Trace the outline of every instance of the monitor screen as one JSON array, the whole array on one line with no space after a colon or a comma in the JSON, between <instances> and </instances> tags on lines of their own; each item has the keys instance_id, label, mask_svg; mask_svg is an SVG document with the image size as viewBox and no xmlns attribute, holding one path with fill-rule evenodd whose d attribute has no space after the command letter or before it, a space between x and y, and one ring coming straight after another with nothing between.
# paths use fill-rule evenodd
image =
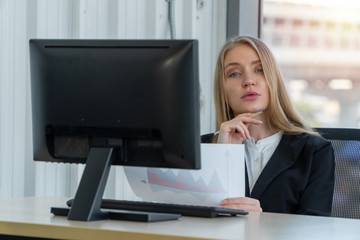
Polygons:
<instances>
[{"instance_id":1,"label":"monitor screen","mask_svg":"<svg viewBox=\"0 0 360 240\"><path fill-rule=\"evenodd\" d=\"M110 158L109 164L133 166L200 169L199 86L198 71L198 40L102 40L30 39L30 56L33 148L34 160L40 161L74 163L85 163L89 165L90 158L97 164L99 158Z\"/></svg>"}]
</instances>

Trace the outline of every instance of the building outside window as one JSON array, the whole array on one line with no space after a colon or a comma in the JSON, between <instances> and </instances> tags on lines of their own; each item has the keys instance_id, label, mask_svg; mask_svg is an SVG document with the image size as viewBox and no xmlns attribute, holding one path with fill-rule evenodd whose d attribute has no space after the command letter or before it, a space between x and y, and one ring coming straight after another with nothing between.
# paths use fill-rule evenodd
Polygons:
<instances>
[{"instance_id":1,"label":"building outside window","mask_svg":"<svg viewBox=\"0 0 360 240\"><path fill-rule=\"evenodd\" d=\"M293 102L300 113L313 127L360 127L360 5L360 1L354 1L344 0L340 1L330 0L263 0L263 18L261 30L261 38L272 50L280 65L281 71L285 80Z\"/></svg>"}]
</instances>

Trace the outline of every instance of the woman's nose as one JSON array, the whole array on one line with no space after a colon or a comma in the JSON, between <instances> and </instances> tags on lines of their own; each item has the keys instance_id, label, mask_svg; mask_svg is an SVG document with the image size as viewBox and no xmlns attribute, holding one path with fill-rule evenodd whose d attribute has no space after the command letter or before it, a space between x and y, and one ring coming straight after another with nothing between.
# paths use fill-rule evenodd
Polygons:
<instances>
[{"instance_id":1,"label":"woman's nose","mask_svg":"<svg viewBox=\"0 0 360 240\"><path fill-rule=\"evenodd\" d=\"M250 74L245 74L245 77L243 81L243 86L246 87L252 86L255 85L255 81L252 75Z\"/></svg>"}]
</instances>

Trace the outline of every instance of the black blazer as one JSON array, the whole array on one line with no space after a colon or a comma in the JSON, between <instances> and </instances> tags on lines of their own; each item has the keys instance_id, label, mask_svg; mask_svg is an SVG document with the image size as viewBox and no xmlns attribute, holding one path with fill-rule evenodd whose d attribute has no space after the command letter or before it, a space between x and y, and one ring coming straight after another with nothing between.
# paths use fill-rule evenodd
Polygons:
<instances>
[{"instance_id":1,"label":"black blazer","mask_svg":"<svg viewBox=\"0 0 360 240\"><path fill-rule=\"evenodd\" d=\"M292 135L284 134L278 146L256 182L250 194L247 173L245 178L246 186L246 196L258 199L264 212L269 212L330 216L332 203L335 177L334 179L335 164L333 149L330 142L321 137L304 133L302 134ZM202 136L202 143L210 143L214 134L207 134Z\"/></svg>"}]
</instances>

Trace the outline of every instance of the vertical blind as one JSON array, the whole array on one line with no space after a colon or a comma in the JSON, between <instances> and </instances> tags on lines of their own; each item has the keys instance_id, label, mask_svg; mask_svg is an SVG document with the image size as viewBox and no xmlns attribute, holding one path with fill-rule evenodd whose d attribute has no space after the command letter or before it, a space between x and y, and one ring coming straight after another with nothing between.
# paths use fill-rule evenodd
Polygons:
<instances>
[{"instance_id":1,"label":"vertical blind","mask_svg":"<svg viewBox=\"0 0 360 240\"><path fill-rule=\"evenodd\" d=\"M170 39L170 28L168 20L168 0L11 0L0 0L0 131L0 198L5 198L31 196L57 196L70 197L74 196L84 165L37 162L32 159L32 139L28 41L32 38L63 39ZM199 71L201 91L201 134L214 130L214 114L212 98L212 89L213 75L216 57L220 48L226 40L226 1L218 0L214 1L198 0L176 0L175 5L175 19L176 39L199 39ZM112 167L105 193L105 197L131 199L135 198L127 183L121 166Z\"/></svg>"}]
</instances>

